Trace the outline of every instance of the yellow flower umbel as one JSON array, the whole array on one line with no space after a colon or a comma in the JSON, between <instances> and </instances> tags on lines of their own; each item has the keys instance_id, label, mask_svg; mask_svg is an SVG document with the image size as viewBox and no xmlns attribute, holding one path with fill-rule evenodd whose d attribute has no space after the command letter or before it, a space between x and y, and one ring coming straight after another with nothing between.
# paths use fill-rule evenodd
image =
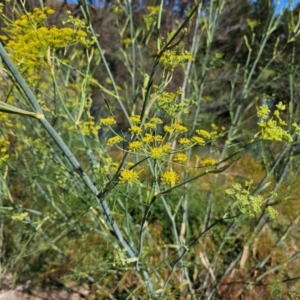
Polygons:
<instances>
[{"instance_id":1,"label":"yellow flower umbel","mask_svg":"<svg viewBox=\"0 0 300 300\"><path fill-rule=\"evenodd\" d=\"M180 47L175 47L174 49L165 51L161 57L161 60L164 65L169 68L172 69L177 66L188 62L189 61L194 61L194 59L192 55L189 51L185 50L186 51L181 50Z\"/></svg>"},{"instance_id":2,"label":"yellow flower umbel","mask_svg":"<svg viewBox=\"0 0 300 300\"><path fill-rule=\"evenodd\" d=\"M182 153L176 153L174 156L173 160L174 162L183 163L187 162L188 158L186 154Z\"/></svg>"},{"instance_id":3,"label":"yellow flower umbel","mask_svg":"<svg viewBox=\"0 0 300 300\"><path fill-rule=\"evenodd\" d=\"M126 48L130 46L132 42L132 40L131 39L127 37L128 38L123 39L122 42L125 46Z\"/></svg>"},{"instance_id":4,"label":"yellow flower umbel","mask_svg":"<svg viewBox=\"0 0 300 300\"><path fill-rule=\"evenodd\" d=\"M162 124L163 122L160 118L154 117L150 119L150 121L144 124L145 128L150 129L156 129L156 128L158 124Z\"/></svg>"},{"instance_id":5,"label":"yellow flower umbel","mask_svg":"<svg viewBox=\"0 0 300 300\"><path fill-rule=\"evenodd\" d=\"M150 156L155 159L162 159L171 149L171 145L172 144L168 143L167 144L157 147L150 148Z\"/></svg>"},{"instance_id":6,"label":"yellow flower umbel","mask_svg":"<svg viewBox=\"0 0 300 300\"><path fill-rule=\"evenodd\" d=\"M192 140L191 138L192 142L193 142L198 145L203 146L205 145L205 141L202 137L194 136L193 138L192 136Z\"/></svg>"},{"instance_id":7,"label":"yellow flower umbel","mask_svg":"<svg viewBox=\"0 0 300 300\"><path fill-rule=\"evenodd\" d=\"M89 115L87 121L80 121L78 125L82 133L85 135L91 134L92 135L97 136L100 129L100 125L95 124L94 117Z\"/></svg>"},{"instance_id":8,"label":"yellow flower umbel","mask_svg":"<svg viewBox=\"0 0 300 300\"><path fill-rule=\"evenodd\" d=\"M162 179L163 183L171 186L171 187L175 185L179 180L179 176L175 171L171 170L169 171L167 171L162 174Z\"/></svg>"},{"instance_id":9,"label":"yellow flower umbel","mask_svg":"<svg viewBox=\"0 0 300 300\"><path fill-rule=\"evenodd\" d=\"M276 105L276 109L273 115L269 120L267 119L269 116L270 112L269 108L265 105L263 105L259 107L257 112L257 116L262 119L258 124L260 126L262 134L262 139L266 140L277 141L282 141L284 140L288 142L292 142L292 137L287 131L282 128L287 125L285 121L281 119L280 115L280 111L284 111L285 109L285 105L283 105L281 101L280 103Z\"/></svg>"},{"instance_id":10,"label":"yellow flower umbel","mask_svg":"<svg viewBox=\"0 0 300 300\"><path fill-rule=\"evenodd\" d=\"M188 132L188 129L184 126L180 124L173 124L173 126L172 126L176 131L180 133L184 133Z\"/></svg>"},{"instance_id":11,"label":"yellow flower umbel","mask_svg":"<svg viewBox=\"0 0 300 300\"><path fill-rule=\"evenodd\" d=\"M121 142L122 140L123 142L123 138L120 136L115 136L113 137L108 139L107 144L108 146L112 146L117 144Z\"/></svg>"},{"instance_id":12,"label":"yellow flower umbel","mask_svg":"<svg viewBox=\"0 0 300 300\"><path fill-rule=\"evenodd\" d=\"M129 150L134 151L136 151L142 148L143 144L141 141L134 141L130 143L129 146Z\"/></svg>"},{"instance_id":13,"label":"yellow flower umbel","mask_svg":"<svg viewBox=\"0 0 300 300\"><path fill-rule=\"evenodd\" d=\"M126 169L128 170L123 170L120 175L120 182L124 184L128 184L131 185L138 182L138 174L137 172L133 170L130 170Z\"/></svg>"},{"instance_id":14,"label":"yellow flower umbel","mask_svg":"<svg viewBox=\"0 0 300 300\"><path fill-rule=\"evenodd\" d=\"M226 194L230 195L235 201L238 205L239 208L242 213L246 213L247 214L251 217L253 217L258 214L261 213L263 204L265 201L264 197L260 195L255 195L255 196L250 193L250 188L253 182L252 180L248 182L245 182L245 189L241 184L237 183L233 184L231 189L227 189L225 190ZM278 216L278 212L270 206L267 207L267 212L270 218L274 218ZM272 192L271 191L271 196L275 196L277 195Z\"/></svg>"},{"instance_id":15,"label":"yellow flower umbel","mask_svg":"<svg viewBox=\"0 0 300 300\"><path fill-rule=\"evenodd\" d=\"M130 129L130 131L134 134L139 134L143 131L142 130L139 126L135 125L133 125Z\"/></svg>"},{"instance_id":16,"label":"yellow flower umbel","mask_svg":"<svg viewBox=\"0 0 300 300\"><path fill-rule=\"evenodd\" d=\"M197 132L196 133L200 136L206 139L211 139L211 134L205 130L201 129L199 129L195 131Z\"/></svg>"},{"instance_id":17,"label":"yellow flower umbel","mask_svg":"<svg viewBox=\"0 0 300 300\"><path fill-rule=\"evenodd\" d=\"M178 140L179 144L181 144L183 146L189 146L191 144L191 140L190 140L186 138L181 138Z\"/></svg>"},{"instance_id":18,"label":"yellow flower umbel","mask_svg":"<svg viewBox=\"0 0 300 300\"><path fill-rule=\"evenodd\" d=\"M148 30L153 26L154 26L157 21L159 12L159 6L147 6L148 14L144 15L143 18L146 25L147 30Z\"/></svg>"},{"instance_id":19,"label":"yellow flower umbel","mask_svg":"<svg viewBox=\"0 0 300 300\"><path fill-rule=\"evenodd\" d=\"M7 140L2 137L0 137L0 167L1 165L1 164L6 162L8 160L9 156L10 155L6 152L8 152L8 148L10 144L8 140Z\"/></svg>"},{"instance_id":20,"label":"yellow flower umbel","mask_svg":"<svg viewBox=\"0 0 300 300\"><path fill-rule=\"evenodd\" d=\"M129 119L132 123L132 124L136 125L140 124L141 120L140 121L140 116L136 115L129 117Z\"/></svg>"},{"instance_id":21,"label":"yellow flower umbel","mask_svg":"<svg viewBox=\"0 0 300 300\"><path fill-rule=\"evenodd\" d=\"M100 123L106 126L111 126L117 123L116 122L116 121L114 117L110 117L106 118L102 118L100 119Z\"/></svg>"},{"instance_id":22,"label":"yellow flower umbel","mask_svg":"<svg viewBox=\"0 0 300 300\"><path fill-rule=\"evenodd\" d=\"M164 130L169 133L171 134L175 132L180 133L184 133L188 132L188 129L184 126L180 124L174 124L170 126L167 126L169 125L164 126Z\"/></svg>"},{"instance_id":23,"label":"yellow flower umbel","mask_svg":"<svg viewBox=\"0 0 300 300\"><path fill-rule=\"evenodd\" d=\"M152 142L154 139L154 138L151 134L147 133L146 133L144 137L142 138L142 142L147 144L148 143Z\"/></svg>"},{"instance_id":24,"label":"yellow flower umbel","mask_svg":"<svg viewBox=\"0 0 300 300\"><path fill-rule=\"evenodd\" d=\"M160 118L154 117L152 118L151 118L150 122L156 124L162 124L163 122Z\"/></svg>"},{"instance_id":25,"label":"yellow flower umbel","mask_svg":"<svg viewBox=\"0 0 300 300\"><path fill-rule=\"evenodd\" d=\"M2 40L6 41L6 48L14 63L17 65L21 72L26 74L28 79L32 82L41 78L37 69L42 66L45 67L51 65L51 55L55 50L79 43L80 43L88 47L95 42L88 36L86 29L76 28L76 24L73 24L69 27L58 28L55 26L48 27L46 22L49 15L54 14L54 10L46 7L44 9L36 8L31 13L27 13L6 28L4 28L5 35L1 36Z\"/></svg>"},{"instance_id":26,"label":"yellow flower umbel","mask_svg":"<svg viewBox=\"0 0 300 300\"><path fill-rule=\"evenodd\" d=\"M206 158L202 159L202 165L206 167L215 166L217 164L215 160L211 158Z\"/></svg>"}]
</instances>

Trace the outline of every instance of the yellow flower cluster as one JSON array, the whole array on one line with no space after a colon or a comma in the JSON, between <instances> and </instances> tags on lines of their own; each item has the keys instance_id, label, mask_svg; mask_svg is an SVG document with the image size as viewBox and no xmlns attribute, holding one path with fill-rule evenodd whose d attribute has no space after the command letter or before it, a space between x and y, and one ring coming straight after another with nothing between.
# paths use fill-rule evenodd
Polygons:
<instances>
[{"instance_id":1,"label":"yellow flower cluster","mask_svg":"<svg viewBox=\"0 0 300 300\"><path fill-rule=\"evenodd\" d=\"M55 26L48 27L46 24L47 17L55 12L51 9L46 7L43 9L35 8L32 13L27 13L3 30L7 34L1 37L2 40L6 42L6 48L14 63L20 68L21 72L25 71L31 75L35 75L34 69L41 66L47 66L49 63L49 57L53 50L65 47L79 43L86 45L90 44L91 42L87 32L83 30L79 30L68 27L58 28Z\"/></svg>"},{"instance_id":2,"label":"yellow flower cluster","mask_svg":"<svg viewBox=\"0 0 300 300\"><path fill-rule=\"evenodd\" d=\"M96 136L97 136L100 128L101 128L100 125L95 124L94 117L93 117L89 115L87 121L80 121L78 125L82 133L86 135L90 134Z\"/></svg>"},{"instance_id":3,"label":"yellow flower cluster","mask_svg":"<svg viewBox=\"0 0 300 300\"><path fill-rule=\"evenodd\" d=\"M143 142L139 141L134 141L129 144L129 148L131 151L135 151L140 150L143 146Z\"/></svg>"},{"instance_id":4,"label":"yellow flower cluster","mask_svg":"<svg viewBox=\"0 0 300 300\"><path fill-rule=\"evenodd\" d=\"M202 137L206 139L211 139L211 134L205 130L201 129L198 129L197 131L196 129L196 133Z\"/></svg>"},{"instance_id":5,"label":"yellow flower cluster","mask_svg":"<svg viewBox=\"0 0 300 300\"><path fill-rule=\"evenodd\" d=\"M140 116L139 115L136 115L132 116L128 119L135 125L136 125L140 124L141 120L140 121Z\"/></svg>"},{"instance_id":6,"label":"yellow flower cluster","mask_svg":"<svg viewBox=\"0 0 300 300\"><path fill-rule=\"evenodd\" d=\"M114 117L110 117L106 118L102 118L101 117L100 122L102 125L111 126L117 123L116 122L116 121Z\"/></svg>"},{"instance_id":7,"label":"yellow flower cluster","mask_svg":"<svg viewBox=\"0 0 300 300\"><path fill-rule=\"evenodd\" d=\"M122 140L123 142L123 138L119 136L115 136L113 137L108 139L107 144L108 146L112 146L117 144L121 142Z\"/></svg>"},{"instance_id":8,"label":"yellow flower cluster","mask_svg":"<svg viewBox=\"0 0 300 300\"><path fill-rule=\"evenodd\" d=\"M256 196L251 195L250 191L250 187L253 182L251 181L245 183L245 189L241 184L237 183L233 184L231 188L226 190L225 192L233 198L238 205L239 208L241 212L247 214L252 217L253 217L259 213L261 213L261 208L264 201L264 200L263 196L259 195L254 195ZM269 206L267 210L269 217L274 218L278 215L278 212L274 209Z\"/></svg>"},{"instance_id":9,"label":"yellow flower cluster","mask_svg":"<svg viewBox=\"0 0 300 300\"><path fill-rule=\"evenodd\" d=\"M143 138L142 136L142 142L146 144L148 144L152 142L156 142L160 143L163 142L163 137L160 135L153 135L148 133L147 132Z\"/></svg>"},{"instance_id":10,"label":"yellow flower cluster","mask_svg":"<svg viewBox=\"0 0 300 300\"><path fill-rule=\"evenodd\" d=\"M186 138L181 138L178 140L179 144L180 144L184 146L189 146L191 144L191 140L190 140Z\"/></svg>"},{"instance_id":11,"label":"yellow flower cluster","mask_svg":"<svg viewBox=\"0 0 300 300\"><path fill-rule=\"evenodd\" d=\"M267 119L270 113L270 112L269 108L265 105L263 105L259 107L257 112L257 116L263 120L258 123L259 127L260 126L262 133L262 139L266 140L277 141L282 141L284 140L288 142L292 142L292 136L285 130L282 127L287 125L285 121L281 119L280 115L280 111L286 110L285 109L285 105L283 105L281 101L280 103L276 105L276 109L272 117L268 119Z\"/></svg>"},{"instance_id":12,"label":"yellow flower cluster","mask_svg":"<svg viewBox=\"0 0 300 300\"><path fill-rule=\"evenodd\" d=\"M189 51L183 51L179 49L179 47L173 48L175 49L165 51L161 57L161 60L163 64L167 67L172 69L177 66L181 65L189 61L194 61L194 59L192 55Z\"/></svg>"},{"instance_id":13,"label":"yellow flower cluster","mask_svg":"<svg viewBox=\"0 0 300 300\"><path fill-rule=\"evenodd\" d=\"M166 144L158 147L156 147L150 148L150 156L155 159L162 159L166 154L170 152L171 148L171 144L169 143Z\"/></svg>"},{"instance_id":14,"label":"yellow flower cluster","mask_svg":"<svg viewBox=\"0 0 300 300\"><path fill-rule=\"evenodd\" d=\"M171 126L164 126L164 130L169 133L171 134L175 131L179 132L180 133L184 133L188 132L188 130L185 126L178 124L174 124Z\"/></svg>"},{"instance_id":15,"label":"yellow flower cluster","mask_svg":"<svg viewBox=\"0 0 300 300\"><path fill-rule=\"evenodd\" d=\"M209 132L203 129L198 129L194 132L197 134L190 139L181 136L188 133L188 128L179 123L164 126L164 136L156 133L155 129L158 124L162 124L163 122L160 118L154 117L149 120L149 122L143 123L141 121L140 116L134 115L129 118L131 125L129 130L132 135L132 140L128 145L128 150L132 153L138 153L157 161L164 160L167 156L172 157L172 161L169 163L184 164L188 161L188 155L183 152L194 146L199 145L203 146L212 139L213 135ZM162 183L173 187L179 180L179 176L174 170L169 170L165 172L162 171L161 175ZM138 175L136 171L130 169L122 170L119 181L122 183L132 184L138 181ZM214 167L217 163L213 158L205 158L201 160L201 167ZM107 140L107 145L115 145L124 140L121 136L115 136ZM115 123L115 120L111 118L106 119L101 119L101 124L109 125ZM216 125L212 125L213 130L217 132L219 130ZM175 141L178 141L178 146L172 149L172 145L176 145ZM149 126L150 123L154 126ZM175 154L172 156L169 154Z\"/></svg>"},{"instance_id":16,"label":"yellow flower cluster","mask_svg":"<svg viewBox=\"0 0 300 300\"><path fill-rule=\"evenodd\" d=\"M149 122L145 123L145 125L144 125L146 129L152 129L152 130L156 129L157 124L161 124L163 123L161 119L156 117L152 117L154 118L151 118Z\"/></svg>"},{"instance_id":17,"label":"yellow flower cluster","mask_svg":"<svg viewBox=\"0 0 300 300\"><path fill-rule=\"evenodd\" d=\"M126 38L122 40L122 41L126 48L132 43L132 40L130 38Z\"/></svg>"},{"instance_id":18,"label":"yellow flower cluster","mask_svg":"<svg viewBox=\"0 0 300 300\"><path fill-rule=\"evenodd\" d=\"M138 173L134 170L130 170L126 169L122 171L120 175L120 182L126 184L132 185L134 183L138 182L138 177L139 179Z\"/></svg>"},{"instance_id":19,"label":"yellow flower cluster","mask_svg":"<svg viewBox=\"0 0 300 300\"><path fill-rule=\"evenodd\" d=\"M191 141L198 145L203 146L205 145L205 140L202 138L197 136L194 136L194 138L193 136L191 140L193 140Z\"/></svg>"},{"instance_id":20,"label":"yellow flower cluster","mask_svg":"<svg viewBox=\"0 0 300 300\"><path fill-rule=\"evenodd\" d=\"M175 93L171 92L163 92L159 94L157 101L162 104L168 104L172 103L175 99L177 95Z\"/></svg>"},{"instance_id":21,"label":"yellow flower cluster","mask_svg":"<svg viewBox=\"0 0 300 300\"><path fill-rule=\"evenodd\" d=\"M182 91L180 87L176 92L177 93L163 91L163 92L156 90L154 94L151 95L152 98L157 99L157 101L155 101L155 105L161 110L163 110L172 117L174 117L178 114L180 113L187 114L189 110L190 107L194 102L187 99L182 99L179 97L182 93Z\"/></svg>"},{"instance_id":22,"label":"yellow flower cluster","mask_svg":"<svg viewBox=\"0 0 300 300\"><path fill-rule=\"evenodd\" d=\"M105 159L106 164L101 168L101 172L103 173L107 173L116 172L119 166L120 165L116 162L113 162L113 161L111 157L109 157Z\"/></svg>"},{"instance_id":23,"label":"yellow flower cluster","mask_svg":"<svg viewBox=\"0 0 300 300\"><path fill-rule=\"evenodd\" d=\"M163 123L161 119L156 117L154 117L150 119L150 122L154 124L162 124Z\"/></svg>"},{"instance_id":24,"label":"yellow flower cluster","mask_svg":"<svg viewBox=\"0 0 300 300\"><path fill-rule=\"evenodd\" d=\"M19 213L13 214L11 217L12 220L15 220L22 221L27 217L29 213L27 212L21 212Z\"/></svg>"},{"instance_id":25,"label":"yellow flower cluster","mask_svg":"<svg viewBox=\"0 0 300 300\"><path fill-rule=\"evenodd\" d=\"M211 139L215 139L219 137L222 137L224 135L225 127L223 126L219 128L216 124L212 123L211 125L211 129L210 133Z\"/></svg>"},{"instance_id":26,"label":"yellow flower cluster","mask_svg":"<svg viewBox=\"0 0 300 300\"><path fill-rule=\"evenodd\" d=\"M164 184L169 185L172 187L173 186L179 181L179 176L175 171L171 170L169 171L167 171L162 174L162 180Z\"/></svg>"},{"instance_id":27,"label":"yellow flower cluster","mask_svg":"<svg viewBox=\"0 0 300 300\"><path fill-rule=\"evenodd\" d=\"M150 122L146 122L148 123L145 123L145 128L152 130L156 129L156 124Z\"/></svg>"},{"instance_id":28,"label":"yellow flower cluster","mask_svg":"<svg viewBox=\"0 0 300 300\"><path fill-rule=\"evenodd\" d=\"M0 113L0 119L2 120L6 120L8 118L8 114L1 112Z\"/></svg>"},{"instance_id":29,"label":"yellow flower cluster","mask_svg":"<svg viewBox=\"0 0 300 300\"><path fill-rule=\"evenodd\" d=\"M258 108L257 113L258 118L265 119L267 119L270 113L270 111L267 105L263 104L265 105L262 105Z\"/></svg>"},{"instance_id":30,"label":"yellow flower cluster","mask_svg":"<svg viewBox=\"0 0 300 300\"><path fill-rule=\"evenodd\" d=\"M295 121L292 125L292 126L295 131L296 135L300 136L300 127Z\"/></svg>"},{"instance_id":31,"label":"yellow flower cluster","mask_svg":"<svg viewBox=\"0 0 300 300\"><path fill-rule=\"evenodd\" d=\"M202 159L202 165L206 167L215 166L217 164L215 160L211 158L206 158Z\"/></svg>"},{"instance_id":32,"label":"yellow flower cluster","mask_svg":"<svg viewBox=\"0 0 300 300\"><path fill-rule=\"evenodd\" d=\"M142 137L142 142L146 144L148 144L152 142L153 142L154 138L154 136L152 134L146 133L144 137Z\"/></svg>"},{"instance_id":33,"label":"yellow flower cluster","mask_svg":"<svg viewBox=\"0 0 300 300\"><path fill-rule=\"evenodd\" d=\"M201 136L193 136L191 139L192 142L198 145L203 146L206 144L205 138L206 140L210 140L212 138L213 134L210 133L205 130L201 129L199 129L195 131L197 132L196 133Z\"/></svg>"},{"instance_id":34,"label":"yellow flower cluster","mask_svg":"<svg viewBox=\"0 0 300 300\"><path fill-rule=\"evenodd\" d=\"M183 163L187 162L188 158L186 154L182 153L176 153L173 159L174 162Z\"/></svg>"},{"instance_id":35,"label":"yellow flower cluster","mask_svg":"<svg viewBox=\"0 0 300 300\"><path fill-rule=\"evenodd\" d=\"M130 129L130 131L134 134L139 134L143 131L142 130L139 126L135 125L133 125Z\"/></svg>"},{"instance_id":36,"label":"yellow flower cluster","mask_svg":"<svg viewBox=\"0 0 300 300\"><path fill-rule=\"evenodd\" d=\"M1 165L1 164L7 162L7 161L9 157L8 150L9 145L10 145L9 141L4 138L5 137L0 137L0 167Z\"/></svg>"},{"instance_id":37,"label":"yellow flower cluster","mask_svg":"<svg viewBox=\"0 0 300 300\"><path fill-rule=\"evenodd\" d=\"M143 16L144 21L148 30L150 28L157 22L157 18L159 11L159 6L147 6L148 11L149 13Z\"/></svg>"}]
</instances>

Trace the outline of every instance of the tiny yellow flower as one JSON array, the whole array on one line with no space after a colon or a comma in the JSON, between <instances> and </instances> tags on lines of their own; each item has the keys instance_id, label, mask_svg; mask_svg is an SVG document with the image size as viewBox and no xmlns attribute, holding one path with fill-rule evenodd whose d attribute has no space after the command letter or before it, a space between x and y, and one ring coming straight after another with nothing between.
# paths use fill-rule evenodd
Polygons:
<instances>
[{"instance_id":1,"label":"tiny yellow flower","mask_svg":"<svg viewBox=\"0 0 300 300\"><path fill-rule=\"evenodd\" d=\"M167 171L162 174L162 179L164 184L169 184L167 185L173 186L179 181L179 177L177 173L172 170L168 171Z\"/></svg>"},{"instance_id":2,"label":"tiny yellow flower","mask_svg":"<svg viewBox=\"0 0 300 300\"><path fill-rule=\"evenodd\" d=\"M100 123L104 125L109 126L116 124L116 121L114 117L109 117L107 118L102 118L100 119Z\"/></svg>"},{"instance_id":3,"label":"tiny yellow flower","mask_svg":"<svg viewBox=\"0 0 300 300\"><path fill-rule=\"evenodd\" d=\"M286 109L286 105L285 105L281 102L279 102L276 106L277 109L281 111L284 111Z\"/></svg>"},{"instance_id":4,"label":"tiny yellow flower","mask_svg":"<svg viewBox=\"0 0 300 300\"><path fill-rule=\"evenodd\" d=\"M295 121L292 125L293 129L294 128L296 135L300 136L300 128Z\"/></svg>"},{"instance_id":5,"label":"tiny yellow flower","mask_svg":"<svg viewBox=\"0 0 300 300\"><path fill-rule=\"evenodd\" d=\"M129 117L129 119L132 123L136 125L140 123L140 116L136 115Z\"/></svg>"},{"instance_id":6,"label":"tiny yellow flower","mask_svg":"<svg viewBox=\"0 0 300 300\"><path fill-rule=\"evenodd\" d=\"M178 124L174 124L172 127L176 130L181 133L184 133L188 131L188 130L185 126Z\"/></svg>"},{"instance_id":7,"label":"tiny yellow flower","mask_svg":"<svg viewBox=\"0 0 300 300\"><path fill-rule=\"evenodd\" d=\"M80 121L78 125L81 130L83 134L87 134L97 135L99 131L100 127L100 125L96 125L92 117L89 117L90 120L83 122L84 121Z\"/></svg>"},{"instance_id":8,"label":"tiny yellow flower","mask_svg":"<svg viewBox=\"0 0 300 300\"><path fill-rule=\"evenodd\" d=\"M115 163L112 163L110 167L111 167L111 171L114 172L116 172L118 170L119 164L117 162L113 162Z\"/></svg>"},{"instance_id":9,"label":"tiny yellow flower","mask_svg":"<svg viewBox=\"0 0 300 300\"><path fill-rule=\"evenodd\" d=\"M217 164L215 160L211 158L205 158L203 159L202 160L202 164L207 167L211 166L215 166Z\"/></svg>"},{"instance_id":10,"label":"tiny yellow flower","mask_svg":"<svg viewBox=\"0 0 300 300\"><path fill-rule=\"evenodd\" d=\"M113 137L108 139L107 144L109 146L111 146L119 143L124 140L123 139L121 136L120 136L115 136Z\"/></svg>"},{"instance_id":11,"label":"tiny yellow flower","mask_svg":"<svg viewBox=\"0 0 300 300\"><path fill-rule=\"evenodd\" d=\"M12 221L13 220L17 220L22 221L28 216L28 212L22 212L14 214L11 216Z\"/></svg>"},{"instance_id":12,"label":"tiny yellow flower","mask_svg":"<svg viewBox=\"0 0 300 300\"><path fill-rule=\"evenodd\" d=\"M153 140L156 142L162 142L163 141L163 137L160 135L155 135L154 137L153 135Z\"/></svg>"},{"instance_id":13,"label":"tiny yellow flower","mask_svg":"<svg viewBox=\"0 0 300 300\"><path fill-rule=\"evenodd\" d=\"M107 157L106 159L105 157L105 161L110 164L113 162L112 158L111 157Z\"/></svg>"},{"instance_id":14,"label":"tiny yellow flower","mask_svg":"<svg viewBox=\"0 0 300 300\"><path fill-rule=\"evenodd\" d=\"M270 111L267 105L263 105L259 107L257 112L257 116L262 119L267 119L270 113Z\"/></svg>"},{"instance_id":15,"label":"tiny yellow flower","mask_svg":"<svg viewBox=\"0 0 300 300\"><path fill-rule=\"evenodd\" d=\"M153 157L155 159L160 159L164 156L165 152L163 148L164 147L155 147L150 149L150 153L151 157Z\"/></svg>"},{"instance_id":16,"label":"tiny yellow flower","mask_svg":"<svg viewBox=\"0 0 300 300\"><path fill-rule=\"evenodd\" d=\"M143 131L142 130L139 126L135 125L133 125L130 129L131 132L135 134L139 134Z\"/></svg>"},{"instance_id":17,"label":"tiny yellow flower","mask_svg":"<svg viewBox=\"0 0 300 300\"><path fill-rule=\"evenodd\" d=\"M194 136L191 140L195 143L201 146L204 146L205 144L205 140L204 139L200 137Z\"/></svg>"},{"instance_id":18,"label":"tiny yellow flower","mask_svg":"<svg viewBox=\"0 0 300 300\"><path fill-rule=\"evenodd\" d=\"M56 12L52 9L48 7L45 7L44 10L43 10L46 15L51 15L55 13Z\"/></svg>"},{"instance_id":19,"label":"tiny yellow flower","mask_svg":"<svg viewBox=\"0 0 300 300\"><path fill-rule=\"evenodd\" d=\"M171 135L174 130L171 126L166 125L165 127L164 125L164 130L169 133L170 133Z\"/></svg>"},{"instance_id":20,"label":"tiny yellow flower","mask_svg":"<svg viewBox=\"0 0 300 300\"><path fill-rule=\"evenodd\" d=\"M143 143L140 141L134 141L129 144L129 148L131 151L135 151L140 149L141 147L142 149Z\"/></svg>"},{"instance_id":21,"label":"tiny yellow flower","mask_svg":"<svg viewBox=\"0 0 300 300\"><path fill-rule=\"evenodd\" d=\"M3 163L7 161L9 159L9 155L7 154L3 154L5 155L1 154L0 161L0 162L4 162Z\"/></svg>"},{"instance_id":22,"label":"tiny yellow flower","mask_svg":"<svg viewBox=\"0 0 300 300\"><path fill-rule=\"evenodd\" d=\"M151 118L150 122L156 124L162 124L163 122L160 118L154 117L152 118Z\"/></svg>"},{"instance_id":23,"label":"tiny yellow flower","mask_svg":"<svg viewBox=\"0 0 300 300\"><path fill-rule=\"evenodd\" d=\"M132 43L132 40L131 39L127 37L128 38L126 38L122 40L123 44L127 47Z\"/></svg>"},{"instance_id":24,"label":"tiny yellow flower","mask_svg":"<svg viewBox=\"0 0 300 300\"><path fill-rule=\"evenodd\" d=\"M211 123L211 125L212 129L217 130L218 128L218 127L215 123Z\"/></svg>"},{"instance_id":25,"label":"tiny yellow flower","mask_svg":"<svg viewBox=\"0 0 300 300\"><path fill-rule=\"evenodd\" d=\"M186 145L190 145L191 144L191 140L190 140L186 138L180 138L178 141L180 144L186 146Z\"/></svg>"},{"instance_id":26,"label":"tiny yellow flower","mask_svg":"<svg viewBox=\"0 0 300 300\"><path fill-rule=\"evenodd\" d=\"M195 131L197 132L196 133L202 137L206 139L210 139L211 138L211 134L205 130L199 129Z\"/></svg>"},{"instance_id":27,"label":"tiny yellow flower","mask_svg":"<svg viewBox=\"0 0 300 300\"><path fill-rule=\"evenodd\" d=\"M170 151L172 147L171 143L167 143L162 146L162 147L166 153L167 152Z\"/></svg>"},{"instance_id":28,"label":"tiny yellow flower","mask_svg":"<svg viewBox=\"0 0 300 300\"><path fill-rule=\"evenodd\" d=\"M153 136L150 134L146 133L144 137L142 138L142 142L147 143L149 143L153 141Z\"/></svg>"},{"instance_id":29,"label":"tiny yellow flower","mask_svg":"<svg viewBox=\"0 0 300 300\"><path fill-rule=\"evenodd\" d=\"M159 11L159 6L147 6L147 8L150 14L157 14Z\"/></svg>"},{"instance_id":30,"label":"tiny yellow flower","mask_svg":"<svg viewBox=\"0 0 300 300\"><path fill-rule=\"evenodd\" d=\"M149 122L144 124L145 128L150 129L155 129L156 128L156 124L154 123Z\"/></svg>"},{"instance_id":31,"label":"tiny yellow flower","mask_svg":"<svg viewBox=\"0 0 300 300\"><path fill-rule=\"evenodd\" d=\"M134 183L138 182L138 173L134 170L123 170L120 175L120 182L126 184L132 185Z\"/></svg>"},{"instance_id":32,"label":"tiny yellow flower","mask_svg":"<svg viewBox=\"0 0 300 300\"><path fill-rule=\"evenodd\" d=\"M183 93L183 91L181 87L176 91L177 96L178 95L182 95Z\"/></svg>"},{"instance_id":33,"label":"tiny yellow flower","mask_svg":"<svg viewBox=\"0 0 300 300\"><path fill-rule=\"evenodd\" d=\"M173 160L174 162L183 163L187 162L188 158L186 154L182 153L176 153Z\"/></svg>"}]
</instances>

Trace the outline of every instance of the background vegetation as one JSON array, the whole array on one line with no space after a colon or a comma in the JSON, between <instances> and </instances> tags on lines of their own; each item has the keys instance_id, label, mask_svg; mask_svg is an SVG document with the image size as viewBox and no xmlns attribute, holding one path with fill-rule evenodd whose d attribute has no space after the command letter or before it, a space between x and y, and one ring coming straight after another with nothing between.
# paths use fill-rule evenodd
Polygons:
<instances>
[{"instance_id":1,"label":"background vegetation","mask_svg":"<svg viewBox=\"0 0 300 300\"><path fill-rule=\"evenodd\" d=\"M84 1L76 5L53 1L18 0L0 3L1 18L0 113L0 245L1 279L11 274L16 284L30 281L30 291L48 288L69 290L69 283L88 287L91 297L105 299L298 299L300 294L298 257L300 253L298 234L299 216L299 76L300 66L298 54L300 26L299 7L276 14L271 2L264 0L253 2L241 0L159 2L151 1L105 1L100 9Z\"/></svg>"}]
</instances>

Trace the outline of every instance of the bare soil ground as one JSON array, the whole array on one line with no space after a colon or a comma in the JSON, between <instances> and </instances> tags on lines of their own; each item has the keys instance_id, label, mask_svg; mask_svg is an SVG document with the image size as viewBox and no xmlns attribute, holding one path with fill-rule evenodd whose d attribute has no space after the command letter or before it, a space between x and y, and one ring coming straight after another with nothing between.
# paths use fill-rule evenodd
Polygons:
<instances>
[{"instance_id":1,"label":"bare soil ground","mask_svg":"<svg viewBox=\"0 0 300 300\"><path fill-rule=\"evenodd\" d=\"M81 299L90 300L95 300L96 298L91 292L88 285L84 285L81 287L77 287L71 284L59 289L51 288L36 289L32 289L29 281L25 284L16 286L13 285L12 280L13 276L10 274L1 279L0 300L83 300Z\"/></svg>"}]
</instances>

